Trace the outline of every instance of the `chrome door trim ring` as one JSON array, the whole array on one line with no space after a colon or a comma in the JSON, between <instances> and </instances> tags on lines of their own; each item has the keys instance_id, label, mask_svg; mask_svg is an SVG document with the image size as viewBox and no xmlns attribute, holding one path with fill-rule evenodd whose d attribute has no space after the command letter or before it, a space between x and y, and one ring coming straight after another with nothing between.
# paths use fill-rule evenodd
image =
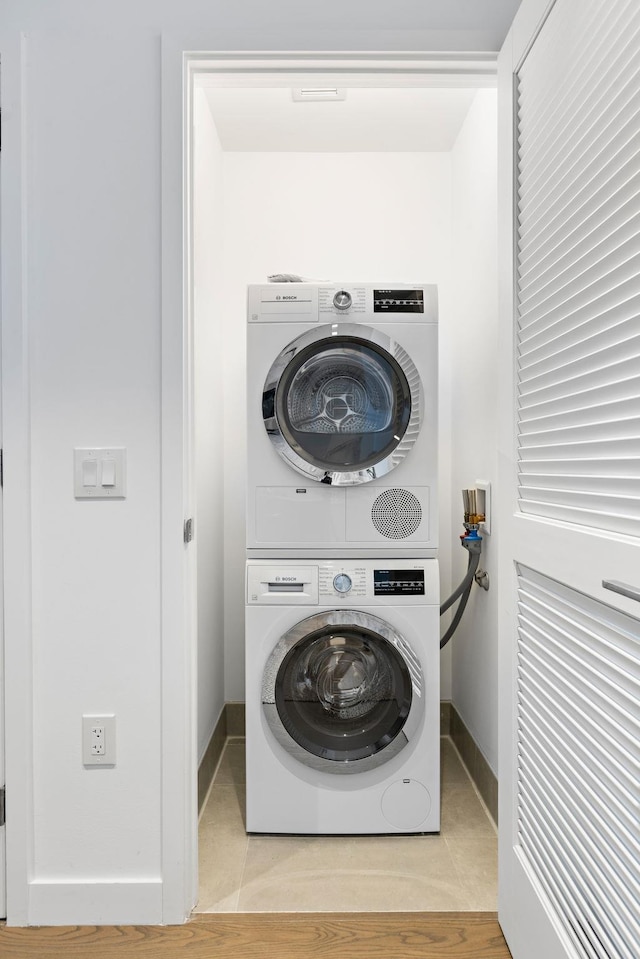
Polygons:
<instances>
[{"instance_id":1,"label":"chrome door trim ring","mask_svg":"<svg viewBox=\"0 0 640 959\"><path fill-rule=\"evenodd\" d=\"M372 344L388 354L399 366L405 377L410 391L411 409L409 421L402 437L394 449L376 464L360 470L325 470L310 463L296 452L287 441L277 420L275 396L283 373L300 351L323 340L330 342L335 327L326 324L302 334L287 345L274 361L267 375L263 389L262 413L266 431L278 454L296 471L309 479L329 485L344 486L359 485L386 475L403 461L414 446L423 422L423 386L414 362L401 345L377 329L359 324L340 323L337 329L340 337L350 337L367 345Z\"/></svg>"},{"instance_id":2,"label":"chrome door trim ring","mask_svg":"<svg viewBox=\"0 0 640 959\"><path fill-rule=\"evenodd\" d=\"M321 772L329 772L334 775L349 775L355 773L362 773L379 767L400 753L408 744L408 739L403 728L389 745L382 751L360 759L348 762L331 761L320 757L306 750L294 740L290 736L280 721L276 704L263 703L263 713L273 735L285 752L306 767Z\"/></svg>"},{"instance_id":3,"label":"chrome door trim ring","mask_svg":"<svg viewBox=\"0 0 640 959\"><path fill-rule=\"evenodd\" d=\"M424 712L424 692L425 684L421 662L409 644L388 622L361 610L348 608L326 610L299 621L280 638L269 655L262 677L262 707L263 715L276 741L294 758L307 767L336 774L355 773L377 768L387 762L412 741L420 727ZM349 762L343 762L321 758L305 750L289 735L278 714L276 706L276 684L281 664L291 649L313 632L329 627L346 625L361 627L392 645L401 656L411 677L412 699L410 710L403 726L392 742L382 750L368 757Z\"/></svg>"}]
</instances>

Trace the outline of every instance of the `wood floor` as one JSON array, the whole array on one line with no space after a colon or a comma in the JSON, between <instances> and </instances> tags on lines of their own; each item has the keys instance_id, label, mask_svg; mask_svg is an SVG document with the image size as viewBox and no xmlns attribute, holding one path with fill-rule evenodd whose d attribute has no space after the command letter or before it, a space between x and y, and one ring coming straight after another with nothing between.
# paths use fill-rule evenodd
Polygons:
<instances>
[{"instance_id":1,"label":"wood floor","mask_svg":"<svg viewBox=\"0 0 640 959\"><path fill-rule=\"evenodd\" d=\"M4 959L150 959L343 959L347 956L351 959L511 959L494 913L418 913L348 913L199 915L183 926L128 926L19 928L0 926L0 956Z\"/></svg>"}]
</instances>

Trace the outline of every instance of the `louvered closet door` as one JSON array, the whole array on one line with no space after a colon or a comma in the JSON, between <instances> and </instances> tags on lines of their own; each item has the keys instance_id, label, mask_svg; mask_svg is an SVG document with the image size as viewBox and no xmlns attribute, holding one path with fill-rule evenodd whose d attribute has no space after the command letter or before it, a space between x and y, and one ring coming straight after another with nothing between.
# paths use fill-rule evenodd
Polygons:
<instances>
[{"instance_id":1,"label":"louvered closet door","mask_svg":"<svg viewBox=\"0 0 640 959\"><path fill-rule=\"evenodd\" d=\"M500 511L501 588L500 918L515 959L638 959L640 953L640 3L636 0L524 0L500 59L501 124L502 366ZM602 587L611 580L638 599Z\"/></svg>"}]
</instances>

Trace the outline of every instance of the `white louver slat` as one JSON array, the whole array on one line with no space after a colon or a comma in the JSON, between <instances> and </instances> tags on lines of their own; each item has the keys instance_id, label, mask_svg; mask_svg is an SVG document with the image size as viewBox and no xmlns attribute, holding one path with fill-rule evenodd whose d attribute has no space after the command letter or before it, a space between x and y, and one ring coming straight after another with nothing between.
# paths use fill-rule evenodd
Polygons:
<instances>
[{"instance_id":1,"label":"white louver slat","mask_svg":"<svg viewBox=\"0 0 640 959\"><path fill-rule=\"evenodd\" d=\"M518 569L518 837L521 849L579 954L594 959L631 959L640 955L640 877L638 871L640 839L640 622L521 565Z\"/></svg>"},{"instance_id":2,"label":"white louver slat","mask_svg":"<svg viewBox=\"0 0 640 959\"><path fill-rule=\"evenodd\" d=\"M640 7L635 0L613 2L604 18L600 0L567 0L554 8L554 28L541 35L517 73L517 209L518 433L519 505L523 512L563 522L640 537L640 149L640 73L636 62L640 39Z\"/></svg>"}]
</instances>

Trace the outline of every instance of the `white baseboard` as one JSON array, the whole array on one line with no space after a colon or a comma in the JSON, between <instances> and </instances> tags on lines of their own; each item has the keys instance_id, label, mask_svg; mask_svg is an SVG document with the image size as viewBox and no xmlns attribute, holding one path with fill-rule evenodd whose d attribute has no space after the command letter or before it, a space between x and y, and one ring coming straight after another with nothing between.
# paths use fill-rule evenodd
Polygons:
<instances>
[{"instance_id":1,"label":"white baseboard","mask_svg":"<svg viewBox=\"0 0 640 959\"><path fill-rule=\"evenodd\" d=\"M28 925L135 925L158 924L162 923L162 882L159 878L155 880L107 881L66 882L62 880L32 881L29 885Z\"/></svg>"}]
</instances>

